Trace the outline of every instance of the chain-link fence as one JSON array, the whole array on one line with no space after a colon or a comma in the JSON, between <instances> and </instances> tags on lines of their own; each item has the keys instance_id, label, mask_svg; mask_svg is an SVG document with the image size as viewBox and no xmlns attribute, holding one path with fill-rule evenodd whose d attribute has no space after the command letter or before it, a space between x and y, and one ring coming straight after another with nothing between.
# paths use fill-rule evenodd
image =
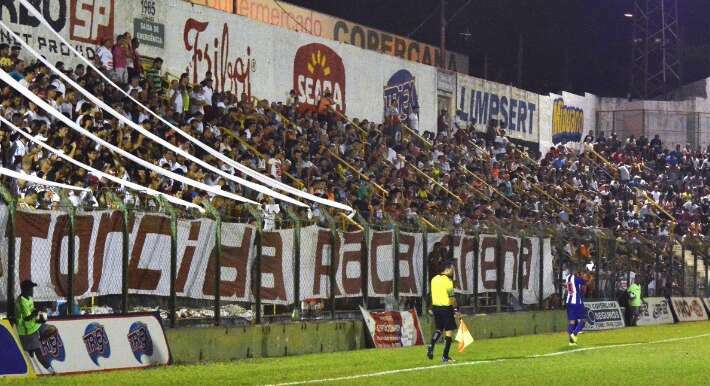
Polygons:
<instances>
[{"instance_id":1,"label":"chain-link fence","mask_svg":"<svg viewBox=\"0 0 710 386\"><path fill-rule=\"evenodd\" d=\"M672 147L679 143L682 147L687 144L694 148L705 148L710 145L710 114L706 113L658 110L621 110L617 111L597 111L597 121L596 134L599 135L602 131L607 136L614 131L621 140L633 135L637 138L642 135L650 139L657 135L668 145Z\"/></svg>"},{"instance_id":2,"label":"chain-link fence","mask_svg":"<svg viewBox=\"0 0 710 386\"><path fill-rule=\"evenodd\" d=\"M42 308L59 314L92 313L118 313L159 308L168 325L267 323L286 320L359 318L359 305L371 309L413 308L425 313L429 304L429 283L446 259L454 259L457 302L466 313L552 309L562 307L564 277L570 272L581 272L591 280L586 298L626 301L625 293L630 280L641 282L646 296L708 296L707 258L710 245L701 238L668 236L651 239L632 233L619 237L604 229L511 221L466 222L464 226L448 227L420 218L400 224L386 217L370 225L361 218L334 217L324 209L311 219L287 207L274 219L251 207L243 219L225 218L208 204L206 214L180 213L162 201L155 211L136 210L116 202L110 208L88 211L70 206L51 211L17 209L12 198L0 207L0 226L5 237L0 250L1 271L0 284L0 307L12 317L12 300L19 294L19 282L28 278L39 284L34 296Z\"/></svg>"}]
</instances>

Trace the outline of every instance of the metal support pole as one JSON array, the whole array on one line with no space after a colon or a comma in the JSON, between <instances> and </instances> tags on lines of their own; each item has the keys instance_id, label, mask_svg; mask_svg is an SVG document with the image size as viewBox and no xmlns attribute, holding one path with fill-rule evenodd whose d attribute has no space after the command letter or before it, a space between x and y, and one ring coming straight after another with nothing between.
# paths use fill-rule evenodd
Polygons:
<instances>
[{"instance_id":1,"label":"metal support pole","mask_svg":"<svg viewBox=\"0 0 710 386\"><path fill-rule=\"evenodd\" d=\"M121 303L121 312L125 315L128 311L129 304L128 299L128 277L129 257L130 253L129 248L129 244L128 215L128 211L124 205L122 215L122 280Z\"/></svg>"},{"instance_id":2,"label":"metal support pole","mask_svg":"<svg viewBox=\"0 0 710 386\"><path fill-rule=\"evenodd\" d=\"M336 261L338 240L337 239L338 235L334 228L331 231L331 247L330 251L329 274L329 300L331 319L335 321L336 315L336 305L335 303L336 299L335 295L336 287L336 274L337 268Z\"/></svg>"},{"instance_id":3,"label":"metal support pole","mask_svg":"<svg viewBox=\"0 0 710 386\"><path fill-rule=\"evenodd\" d=\"M544 285L544 279L543 281L544 273L544 239L541 235L539 238L539 271L538 281L539 287L538 291L539 309L541 310L543 309Z\"/></svg>"},{"instance_id":4,"label":"metal support pole","mask_svg":"<svg viewBox=\"0 0 710 386\"><path fill-rule=\"evenodd\" d=\"M399 226L396 224L394 224L393 233L393 271L394 275L393 284L393 295L398 305L400 300L399 293L399 282L400 278L399 261Z\"/></svg>"},{"instance_id":5,"label":"metal support pole","mask_svg":"<svg viewBox=\"0 0 710 386\"><path fill-rule=\"evenodd\" d=\"M72 203L64 196L62 199L62 203L67 207L68 215L68 241L67 245L68 249L67 274L67 291L66 295L67 303L67 315L72 317L74 306L74 273L76 257L75 234L75 209Z\"/></svg>"},{"instance_id":6,"label":"metal support pole","mask_svg":"<svg viewBox=\"0 0 710 386\"><path fill-rule=\"evenodd\" d=\"M478 303L479 272L480 250L480 235L476 232L475 239L476 246L474 250L473 275L473 308L474 314L478 312Z\"/></svg>"},{"instance_id":7,"label":"metal support pole","mask_svg":"<svg viewBox=\"0 0 710 386\"><path fill-rule=\"evenodd\" d=\"M370 245L369 241L370 227L366 220L358 213L356 215L357 221L364 227L361 249L361 274L362 282L361 280L362 306L366 309L368 308L369 272L369 249Z\"/></svg>"},{"instance_id":8,"label":"metal support pole","mask_svg":"<svg viewBox=\"0 0 710 386\"><path fill-rule=\"evenodd\" d=\"M523 252L523 247L525 238L523 233L523 235L521 235L519 248L518 255L517 268L518 266L516 280L518 292L518 300L520 304L521 310L523 307L523 271L524 267Z\"/></svg>"},{"instance_id":9,"label":"metal support pole","mask_svg":"<svg viewBox=\"0 0 710 386\"><path fill-rule=\"evenodd\" d=\"M421 299L421 307L419 311L419 315L423 315L427 308L428 280L429 271L428 273L429 266L428 251L428 231L426 227L423 227L423 250L422 257L423 255L422 272L422 282L421 286L422 290Z\"/></svg>"},{"instance_id":10,"label":"metal support pole","mask_svg":"<svg viewBox=\"0 0 710 386\"><path fill-rule=\"evenodd\" d=\"M255 324L261 324L262 315L261 304L262 269L262 230L260 225L256 233L255 241L256 245L255 268L256 272L255 273L254 283L255 313Z\"/></svg>"},{"instance_id":11,"label":"metal support pole","mask_svg":"<svg viewBox=\"0 0 710 386\"><path fill-rule=\"evenodd\" d=\"M681 257L680 261L681 271L681 296L685 297L686 295L686 269L685 265L686 261L686 251L685 246L681 241Z\"/></svg>"},{"instance_id":12,"label":"metal support pole","mask_svg":"<svg viewBox=\"0 0 710 386\"><path fill-rule=\"evenodd\" d=\"M170 262L170 296L169 303L170 323L170 327L174 328L176 324L176 288L177 266L177 217L174 210L171 210L170 217L171 239Z\"/></svg>"},{"instance_id":13,"label":"metal support pole","mask_svg":"<svg viewBox=\"0 0 710 386\"><path fill-rule=\"evenodd\" d=\"M0 184L0 194L8 209L8 220L7 227L8 249L7 248L8 255L7 274L7 316L9 320L15 320L15 311L14 307L15 295L15 290L16 252L16 201L15 199L6 187Z\"/></svg>"},{"instance_id":14,"label":"metal support pole","mask_svg":"<svg viewBox=\"0 0 710 386\"><path fill-rule=\"evenodd\" d=\"M600 274L600 268L601 258L600 243L598 235L595 235L594 242L594 273L596 298L601 298L601 289L600 285L601 281Z\"/></svg>"},{"instance_id":15,"label":"metal support pole","mask_svg":"<svg viewBox=\"0 0 710 386\"><path fill-rule=\"evenodd\" d=\"M673 262L674 258L673 254L673 250L671 249L668 254L668 261L667 268L668 272L667 274L668 276L666 286L667 296L669 297L673 296Z\"/></svg>"},{"instance_id":16,"label":"metal support pole","mask_svg":"<svg viewBox=\"0 0 710 386\"><path fill-rule=\"evenodd\" d=\"M502 267L502 263L503 257L501 252L502 244L502 235L499 233L497 233L496 246L495 250L496 262L496 312L501 312L502 291L502 281L501 279L503 270Z\"/></svg>"},{"instance_id":17,"label":"metal support pole","mask_svg":"<svg viewBox=\"0 0 710 386\"><path fill-rule=\"evenodd\" d=\"M693 286L694 284L693 291L693 296L698 296L698 256L697 252L693 251Z\"/></svg>"},{"instance_id":18,"label":"metal support pole","mask_svg":"<svg viewBox=\"0 0 710 386\"><path fill-rule=\"evenodd\" d=\"M295 320L300 319L300 271L301 249L301 245L300 241L301 237L301 225L299 217L288 207L286 207L285 211L294 224L294 244L293 248L294 260L293 283L294 291L294 301L292 313L292 319Z\"/></svg>"}]
</instances>

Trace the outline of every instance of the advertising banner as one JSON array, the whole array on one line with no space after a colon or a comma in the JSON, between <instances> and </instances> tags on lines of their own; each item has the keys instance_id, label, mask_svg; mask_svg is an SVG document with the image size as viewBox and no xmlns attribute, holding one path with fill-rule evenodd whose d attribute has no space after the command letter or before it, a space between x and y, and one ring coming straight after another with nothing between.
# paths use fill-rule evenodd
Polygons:
<instances>
[{"instance_id":1,"label":"advertising banner","mask_svg":"<svg viewBox=\"0 0 710 386\"><path fill-rule=\"evenodd\" d=\"M708 314L703 304L702 300L698 297L671 297L670 299L673 311L676 317L678 322L703 321L708 319Z\"/></svg>"},{"instance_id":2,"label":"advertising banner","mask_svg":"<svg viewBox=\"0 0 710 386\"><path fill-rule=\"evenodd\" d=\"M424 341L416 310L401 311L370 312L364 308L360 307L361 312L376 348L382 348L405 347L419 345L423 345Z\"/></svg>"},{"instance_id":3,"label":"advertising banner","mask_svg":"<svg viewBox=\"0 0 710 386\"><path fill-rule=\"evenodd\" d=\"M504 129L507 135L516 139L535 143L539 141L538 127L539 123L539 98L537 94L510 86L489 81L457 73L456 83L457 87L457 94L456 115L464 122L475 125L476 131L485 131L488 124L492 119L498 122L496 126Z\"/></svg>"},{"instance_id":4,"label":"advertising banner","mask_svg":"<svg viewBox=\"0 0 710 386\"><path fill-rule=\"evenodd\" d=\"M54 328L40 340L41 351L40 358L32 360L36 372L41 375L98 371L145 367L171 364L171 356L168 344L158 315L147 313L116 316L108 315L104 316L98 315L50 320L46 323Z\"/></svg>"},{"instance_id":5,"label":"advertising banner","mask_svg":"<svg viewBox=\"0 0 710 386\"><path fill-rule=\"evenodd\" d=\"M372 28L336 17L304 8L284 2L275 2L271 0L187 0L193 3L203 5L239 15L268 25L300 32L327 39L336 41L423 64L441 66L440 52L438 46L423 43L404 37ZM467 56L453 52L447 52L447 69L467 73L469 61Z\"/></svg>"},{"instance_id":6,"label":"advertising banner","mask_svg":"<svg viewBox=\"0 0 710 386\"><path fill-rule=\"evenodd\" d=\"M363 232L338 232L334 237L329 229L310 226L300 229L300 249L299 278L294 277L296 260L295 229L268 230L262 234L261 279L261 299L263 303L285 305L311 298L330 298L330 277L334 275L333 295L338 298L360 297L366 287L370 297L380 298L394 295L395 271L399 273L397 285L401 297L422 297L424 265L436 244L452 249L455 262L455 288L457 293L469 294L495 291L500 260L501 289L517 297L519 277L522 281L523 304L538 304L541 279L544 299L554 293L550 239L523 238L507 235L501 236L500 254L497 248L497 235L451 236L444 233L427 233L428 253L424 252L424 233L399 232L397 252L394 231L369 232L367 241ZM217 274L223 301L254 302L253 288L256 256L256 228L247 224L223 223L221 228L222 252L220 270L216 271L215 237L216 225L212 219L178 220L176 230L176 296L208 300L214 298ZM15 293L19 293L19 283L27 278L36 282L35 297L36 301L55 301L68 296L68 215L62 211L18 211L16 217L16 242ZM121 294L123 282L123 213L116 211L94 211L75 216L75 260L73 280L73 296L78 299ZM130 294L170 296L171 238L170 218L162 215L136 212L128 222L128 252L127 287ZM0 237L0 262L7 268L7 237ZM6 299L7 274L0 276L0 299ZM0 231L6 227L7 210L0 204ZM295 298L295 282L299 283L299 299Z\"/></svg>"},{"instance_id":7,"label":"advertising banner","mask_svg":"<svg viewBox=\"0 0 710 386\"><path fill-rule=\"evenodd\" d=\"M707 311L710 313L710 298L706 297L702 298L702 299Z\"/></svg>"},{"instance_id":8,"label":"advertising banner","mask_svg":"<svg viewBox=\"0 0 710 386\"><path fill-rule=\"evenodd\" d=\"M51 1L32 1L52 27L56 31L86 57L93 60L96 50L102 39L115 37L117 30L115 24L117 19L116 14L115 0L55 0ZM66 45L62 43L36 19L17 1L3 1L0 10L0 20L52 62L63 61L68 63L73 56ZM4 31L0 35L0 42L13 45L15 41Z\"/></svg>"},{"instance_id":9,"label":"advertising banner","mask_svg":"<svg viewBox=\"0 0 710 386\"><path fill-rule=\"evenodd\" d=\"M7 320L0 320L0 378L7 377L22 377L33 376L34 374L31 364L27 360L20 342L15 330Z\"/></svg>"},{"instance_id":10,"label":"advertising banner","mask_svg":"<svg viewBox=\"0 0 710 386\"><path fill-rule=\"evenodd\" d=\"M644 298L640 310L640 314L637 323L639 326L646 325L669 324L675 323L672 315L669 302L666 298L658 297L652 297L650 298Z\"/></svg>"},{"instance_id":11,"label":"advertising banner","mask_svg":"<svg viewBox=\"0 0 710 386\"><path fill-rule=\"evenodd\" d=\"M598 302L585 302L585 307L587 315L585 330L603 330L621 328L625 327L624 317L617 301L600 301Z\"/></svg>"}]
</instances>

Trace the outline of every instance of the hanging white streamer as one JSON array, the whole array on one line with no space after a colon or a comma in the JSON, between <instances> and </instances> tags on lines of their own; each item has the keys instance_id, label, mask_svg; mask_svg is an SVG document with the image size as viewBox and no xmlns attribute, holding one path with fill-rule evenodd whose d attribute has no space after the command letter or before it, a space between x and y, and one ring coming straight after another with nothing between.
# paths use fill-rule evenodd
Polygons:
<instances>
[{"instance_id":1,"label":"hanging white streamer","mask_svg":"<svg viewBox=\"0 0 710 386\"><path fill-rule=\"evenodd\" d=\"M255 171L225 156L221 153L213 149L172 124L151 110L126 92L113 82L80 53L56 31L50 25L43 16L31 3L26 0L20 0L20 3L38 20L63 43L68 49L88 66L98 73L103 79L143 109L182 136L200 148L231 166L262 183L274 188L281 190L308 200L350 212L349 218L353 216L355 212L352 207L335 201L325 199L302 191L269 177Z\"/></svg>"},{"instance_id":2,"label":"hanging white streamer","mask_svg":"<svg viewBox=\"0 0 710 386\"><path fill-rule=\"evenodd\" d=\"M74 159L63 152L48 145L20 129L15 125L0 115L0 121L9 127L14 131L39 146L53 154L78 167L86 170L99 177L104 178L118 184L129 188L139 192L142 192L151 196L162 196L169 202L189 208L194 208L203 213L205 212L204 208L171 195L169 195L117 177L103 172L88 165Z\"/></svg>"},{"instance_id":3,"label":"hanging white streamer","mask_svg":"<svg viewBox=\"0 0 710 386\"><path fill-rule=\"evenodd\" d=\"M46 111L72 129L114 152L119 154L144 167L166 177L201 190L212 193L237 201L258 205L256 202L235 194L226 192L217 187L210 186L166 170L146 161L107 142L84 129L49 105L43 100L13 79L8 73L0 68L0 79L19 92L42 109Z\"/></svg>"},{"instance_id":4,"label":"hanging white streamer","mask_svg":"<svg viewBox=\"0 0 710 386\"><path fill-rule=\"evenodd\" d=\"M4 28L9 34L35 57L56 74L71 85L75 89L88 98L92 103L105 110L113 116L150 139L169 149L174 152L183 156L205 168L225 178L259 192L294 205L304 207L308 206L292 198L272 190L262 185L251 182L230 174L194 156L180 148L175 146L130 120L109 106L68 77L38 53L7 27L4 23L0 22L0 27Z\"/></svg>"},{"instance_id":5,"label":"hanging white streamer","mask_svg":"<svg viewBox=\"0 0 710 386\"><path fill-rule=\"evenodd\" d=\"M48 180L43 179L38 177L26 174L13 171L0 166L0 175L4 175L12 178L29 182L39 185L41 185L69 190L84 191L88 191L88 189L60 183Z\"/></svg>"}]
</instances>

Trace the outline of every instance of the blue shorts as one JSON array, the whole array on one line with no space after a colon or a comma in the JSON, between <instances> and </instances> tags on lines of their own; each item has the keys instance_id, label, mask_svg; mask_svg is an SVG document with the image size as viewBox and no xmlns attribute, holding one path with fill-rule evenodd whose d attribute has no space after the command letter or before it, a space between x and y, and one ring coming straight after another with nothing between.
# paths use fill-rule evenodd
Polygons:
<instances>
[{"instance_id":1,"label":"blue shorts","mask_svg":"<svg viewBox=\"0 0 710 386\"><path fill-rule=\"evenodd\" d=\"M567 314L568 320L582 320L586 319L586 307L582 304L567 304Z\"/></svg>"}]
</instances>

